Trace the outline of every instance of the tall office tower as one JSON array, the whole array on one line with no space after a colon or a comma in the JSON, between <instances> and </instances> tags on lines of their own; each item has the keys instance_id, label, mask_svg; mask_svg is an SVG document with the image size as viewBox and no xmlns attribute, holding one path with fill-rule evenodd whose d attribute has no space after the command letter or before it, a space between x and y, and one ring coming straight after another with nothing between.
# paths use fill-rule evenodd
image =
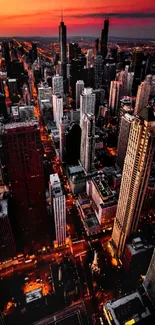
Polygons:
<instances>
[{"instance_id":1,"label":"tall office tower","mask_svg":"<svg viewBox=\"0 0 155 325\"><path fill-rule=\"evenodd\" d=\"M91 49L89 49L87 50L86 61L87 59L86 63L86 67L89 68L93 65L93 50Z\"/></svg>"},{"instance_id":2,"label":"tall office tower","mask_svg":"<svg viewBox=\"0 0 155 325\"><path fill-rule=\"evenodd\" d=\"M135 115L139 115L139 114L148 104L151 88L150 84L149 83L144 81L145 82L143 82L139 85L137 94L135 107L134 112Z\"/></svg>"},{"instance_id":3,"label":"tall office tower","mask_svg":"<svg viewBox=\"0 0 155 325\"><path fill-rule=\"evenodd\" d=\"M95 44L96 56L99 52L99 39L98 37L95 41Z\"/></svg>"},{"instance_id":4,"label":"tall office tower","mask_svg":"<svg viewBox=\"0 0 155 325\"><path fill-rule=\"evenodd\" d=\"M5 125L1 135L2 137L2 147L6 164L14 209L11 210L15 212L16 223L15 221L14 224L18 233L19 243L21 245L25 252L32 252L39 249L44 245L48 245L49 242L47 238L47 221L46 219L47 215L45 193L43 162L43 153L38 122L34 121L30 121L28 122L14 123Z\"/></svg>"},{"instance_id":5,"label":"tall office tower","mask_svg":"<svg viewBox=\"0 0 155 325\"><path fill-rule=\"evenodd\" d=\"M82 54L81 53L81 49L78 44L79 43L69 43L68 46L68 53L69 61L68 59L69 64L71 64L73 59L78 59L78 55Z\"/></svg>"},{"instance_id":6,"label":"tall office tower","mask_svg":"<svg viewBox=\"0 0 155 325\"><path fill-rule=\"evenodd\" d=\"M60 158L63 163L66 161L66 136L65 132L67 129L70 123L69 119L67 118L69 117L62 117L59 123L59 139L60 137L59 146L60 154Z\"/></svg>"},{"instance_id":7,"label":"tall office tower","mask_svg":"<svg viewBox=\"0 0 155 325\"><path fill-rule=\"evenodd\" d=\"M50 182L49 186L50 196L52 201L54 217L55 224L56 240L56 244L57 246L61 246L66 244L66 203L65 196L63 193L60 181L58 174L54 174L50 175Z\"/></svg>"},{"instance_id":8,"label":"tall office tower","mask_svg":"<svg viewBox=\"0 0 155 325\"><path fill-rule=\"evenodd\" d=\"M73 59L71 65L71 84L72 92L72 96L75 101L76 97L76 82L81 79L81 76L83 76L83 71L84 65L82 60L80 59ZM82 79L83 81L83 78Z\"/></svg>"},{"instance_id":9,"label":"tall office tower","mask_svg":"<svg viewBox=\"0 0 155 325\"><path fill-rule=\"evenodd\" d=\"M134 72L128 72L127 79L127 96L131 96L132 95L132 91L134 76Z\"/></svg>"},{"instance_id":10,"label":"tall office tower","mask_svg":"<svg viewBox=\"0 0 155 325\"><path fill-rule=\"evenodd\" d=\"M80 97L84 89L84 81L82 80L78 80L76 83L76 108L79 109L80 107Z\"/></svg>"},{"instance_id":11,"label":"tall office tower","mask_svg":"<svg viewBox=\"0 0 155 325\"><path fill-rule=\"evenodd\" d=\"M55 94L54 96L53 94L53 114L54 120L58 129L59 129L59 125L60 121L63 116L63 99L59 94Z\"/></svg>"},{"instance_id":12,"label":"tall office tower","mask_svg":"<svg viewBox=\"0 0 155 325\"><path fill-rule=\"evenodd\" d=\"M52 80L52 84L53 94L59 93L57 94L60 94L63 98L63 77L58 75L57 75L53 77Z\"/></svg>"},{"instance_id":13,"label":"tall office tower","mask_svg":"<svg viewBox=\"0 0 155 325\"><path fill-rule=\"evenodd\" d=\"M6 200L0 200L0 262L8 260L16 256L16 249L13 235L9 219L8 214L8 201Z\"/></svg>"},{"instance_id":14,"label":"tall office tower","mask_svg":"<svg viewBox=\"0 0 155 325\"><path fill-rule=\"evenodd\" d=\"M149 297L153 304L154 306L155 304L155 279L154 281L155 275L155 249L154 249L151 261L149 265L148 270L145 277L143 284L144 287Z\"/></svg>"},{"instance_id":15,"label":"tall office tower","mask_svg":"<svg viewBox=\"0 0 155 325\"><path fill-rule=\"evenodd\" d=\"M103 60L101 55L97 55L94 59L94 67L95 83L95 89L102 88L103 82Z\"/></svg>"},{"instance_id":16,"label":"tall office tower","mask_svg":"<svg viewBox=\"0 0 155 325\"><path fill-rule=\"evenodd\" d=\"M78 164L80 157L80 153L81 135L81 129L79 125L79 124L72 122L66 131L66 160L68 165L78 165Z\"/></svg>"},{"instance_id":17,"label":"tall office tower","mask_svg":"<svg viewBox=\"0 0 155 325\"><path fill-rule=\"evenodd\" d=\"M86 112L86 114L91 113L94 115L95 113L95 108L96 96L93 92L93 89L91 88L84 88L84 89L81 95L80 96L80 127L81 125L83 116Z\"/></svg>"},{"instance_id":18,"label":"tall office tower","mask_svg":"<svg viewBox=\"0 0 155 325\"><path fill-rule=\"evenodd\" d=\"M66 26L63 21L63 17L62 15L61 20L59 27L59 38L60 54L60 61L63 66L62 73L63 73L62 76L63 74L63 79L66 80L66 66L67 62L66 57Z\"/></svg>"},{"instance_id":19,"label":"tall office tower","mask_svg":"<svg viewBox=\"0 0 155 325\"><path fill-rule=\"evenodd\" d=\"M122 115L121 121L119 134L117 150L117 156L116 163L118 167L122 170L123 170L124 162L126 154L127 149L128 141L130 130L131 124L132 126L132 122L134 118L134 117L127 113L123 116Z\"/></svg>"},{"instance_id":20,"label":"tall office tower","mask_svg":"<svg viewBox=\"0 0 155 325\"><path fill-rule=\"evenodd\" d=\"M122 70L122 71L118 73L117 80L118 81L122 84L121 91L121 96L127 96L127 86L128 74L127 70Z\"/></svg>"},{"instance_id":21,"label":"tall office tower","mask_svg":"<svg viewBox=\"0 0 155 325\"><path fill-rule=\"evenodd\" d=\"M117 210L112 236L112 241L116 250L116 252L119 258L122 258L126 242L131 234L137 230L138 224L149 179L155 147L155 125L154 121L149 120L149 113L146 108L145 115L146 117L148 113L148 117L144 120L136 118L133 120L131 125L126 155L124 163L121 185Z\"/></svg>"},{"instance_id":22,"label":"tall office tower","mask_svg":"<svg viewBox=\"0 0 155 325\"><path fill-rule=\"evenodd\" d=\"M91 113L86 113L88 114L84 114L82 118L82 129L81 140L80 159L81 163L87 173L91 172L93 167L94 160L95 154L95 116Z\"/></svg>"},{"instance_id":23,"label":"tall office tower","mask_svg":"<svg viewBox=\"0 0 155 325\"><path fill-rule=\"evenodd\" d=\"M111 112L111 113L115 115L117 113L120 99L121 95L121 86L122 86L120 81L111 81L110 89L109 104L109 108Z\"/></svg>"},{"instance_id":24,"label":"tall office tower","mask_svg":"<svg viewBox=\"0 0 155 325\"><path fill-rule=\"evenodd\" d=\"M134 52L133 53L133 70L134 74L133 89L133 95L136 96L137 91L138 87L142 80L143 65L142 63L144 60L144 55L143 51L139 48L135 48Z\"/></svg>"},{"instance_id":25,"label":"tall office tower","mask_svg":"<svg viewBox=\"0 0 155 325\"><path fill-rule=\"evenodd\" d=\"M107 46L108 40L109 24L109 19L105 19L104 22L104 28L102 29L101 38L101 54L103 57L104 59L106 56L108 51Z\"/></svg>"}]
</instances>

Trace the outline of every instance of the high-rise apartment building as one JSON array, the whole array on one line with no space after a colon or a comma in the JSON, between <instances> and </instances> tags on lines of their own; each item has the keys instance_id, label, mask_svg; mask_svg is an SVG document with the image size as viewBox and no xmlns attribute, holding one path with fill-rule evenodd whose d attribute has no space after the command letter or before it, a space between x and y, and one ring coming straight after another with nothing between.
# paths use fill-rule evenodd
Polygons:
<instances>
[{"instance_id":1,"label":"high-rise apartment building","mask_svg":"<svg viewBox=\"0 0 155 325\"><path fill-rule=\"evenodd\" d=\"M24 248L25 252L31 252L41 248L42 246L47 244L48 240L47 233L47 221L46 219L47 215L45 193L43 162L43 153L38 122L34 121L30 121L26 122L22 122L9 124L6 124L2 130L2 147L8 174L9 184L13 202L15 214L18 236L20 244Z\"/></svg>"},{"instance_id":2,"label":"high-rise apartment building","mask_svg":"<svg viewBox=\"0 0 155 325\"><path fill-rule=\"evenodd\" d=\"M53 211L55 224L56 240L56 244L57 246L61 246L66 244L66 205L65 196L63 193L60 181L58 174L53 174L51 175L50 176L50 180L49 189L53 207Z\"/></svg>"},{"instance_id":3,"label":"high-rise apartment building","mask_svg":"<svg viewBox=\"0 0 155 325\"><path fill-rule=\"evenodd\" d=\"M58 75L57 75L52 78L52 82L53 94L59 93L57 94L60 94L63 98L63 77Z\"/></svg>"},{"instance_id":4,"label":"high-rise apartment building","mask_svg":"<svg viewBox=\"0 0 155 325\"><path fill-rule=\"evenodd\" d=\"M82 80L78 80L76 83L76 108L79 109L80 107L80 96L82 93L84 89L84 81Z\"/></svg>"},{"instance_id":5,"label":"high-rise apartment building","mask_svg":"<svg viewBox=\"0 0 155 325\"><path fill-rule=\"evenodd\" d=\"M87 173L91 172L93 166L95 154L95 116L92 114L90 113L86 113L88 114L84 114L82 120L82 128L81 141L80 160L82 165Z\"/></svg>"},{"instance_id":6,"label":"high-rise apartment building","mask_svg":"<svg viewBox=\"0 0 155 325\"><path fill-rule=\"evenodd\" d=\"M129 137L126 155L124 163L121 185L117 210L112 236L112 241L116 250L117 255L121 258L123 254L126 242L131 234L137 230L138 224L149 179L155 147L155 121L150 121L148 117L146 120L135 118L132 122L130 129Z\"/></svg>"},{"instance_id":7,"label":"high-rise apartment building","mask_svg":"<svg viewBox=\"0 0 155 325\"><path fill-rule=\"evenodd\" d=\"M55 94L54 96L53 94L53 117L57 127L59 130L59 125L61 118L62 120L63 114L63 99L59 94Z\"/></svg>"},{"instance_id":8,"label":"high-rise apartment building","mask_svg":"<svg viewBox=\"0 0 155 325\"><path fill-rule=\"evenodd\" d=\"M120 81L111 81L110 89L109 104L109 108L111 112L111 113L115 115L117 113L120 99L121 95L121 87L122 85Z\"/></svg>"},{"instance_id":9,"label":"high-rise apartment building","mask_svg":"<svg viewBox=\"0 0 155 325\"><path fill-rule=\"evenodd\" d=\"M16 256L16 248L14 239L11 227L10 222L8 215L8 201L6 200L0 200L0 262L10 260L8 259L12 258Z\"/></svg>"},{"instance_id":10,"label":"high-rise apartment building","mask_svg":"<svg viewBox=\"0 0 155 325\"><path fill-rule=\"evenodd\" d=\"M93 89L91 88L84 88L84 89L81 95L80 96L80 127L81 125L83 116L85 113L88 114L90 113L94 115L95 113L95 108L96 96L93 92Z\"/></svg>"},{"instance_id":11,"label":"high-rise apartment building","mask_svg":"<svg viewBox=\"0 0 155 325\"><path fill-rule=\"evenodd\" d=\"M95 84L95 89L101 88L103 83L102 81L104 80L102 80L103 76L103 59L101 55L97 55L94 59L94 68Z\"/></svg>"},{"instance_id":12,"label":"high-rise apartment building","mask_svg":"<svg viewBox=\"0 0 155 325\"><path fill-rule=\"evenodd\" d=\"M139 115L139 114L142 110L144 108L148 105L149 98L150 94L151 88L150 84L147 82L145 81L143 82L139 85L137 94L135 107L134 112L135 115Z\"/></svg>"},{"instance_id":13,"label":"high-rise apartment building","mask_svg":"<svg viewBox=\"0 0 155 325\"><path fill-rule=\"evenodd\" d=\"M67 62L66 57L66 26L63 21L63 17L62 16L61 21L59 27L59 38L60 54L60 61L63 66L62 73L63 73L62 75L64 80L66 80L66 66Z\"/></svg>"},{"instance_id":14,"label":"high-rise apartment building","mask_svg":"<svg viewBox=\"0 0 155 325\"><path fill-rule=\"evenodd\" d=\"M117 150L117 156L116 163L118 167L122 170L124 165L124 162L126 154L128 142L130 130L131 125L133 121L134 117L127 113L123 116L122 115L121 121L119 134Z\"/></svg>"},{"instance_id":15,"label":"high-rise apartment building","mask_svg":"<svg viewBox=\"0 0 155 325\"><path fill-rule=\"evenodd\" d=\"M144 280L143 285L147 293L153 304L154 306L155 304L155 249L154 249L151 261L149 265L149 267Z\"/></svg>"}]
</instances>

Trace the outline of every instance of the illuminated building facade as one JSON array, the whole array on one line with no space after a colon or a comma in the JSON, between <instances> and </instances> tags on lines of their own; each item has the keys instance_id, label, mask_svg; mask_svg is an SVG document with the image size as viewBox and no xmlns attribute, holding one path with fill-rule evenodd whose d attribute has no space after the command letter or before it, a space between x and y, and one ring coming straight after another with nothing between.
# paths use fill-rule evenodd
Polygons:
<instances>
[{"instance_id":1,"label":"illuminated building facade","mask_svg":"<svg viewBox=\"0 0 155 325\"><path fill-rule=\"evenodd\" d=\"M57 94L60 94L63 98L63 77L59 75L57 75L53 77L52 80L52 84L53 94L59 93Z\"/></svg>"},{"instance_id":2,"label":"illuminated building facade","mask_svg":"<svg viewBox=\"0 0 155 325\"><path fill-rule=\"evenodd\" d=\"M122 170L124 165L124 159L125 159L128 142L129 135L130 131L130 129L132 122L134 119L134 117L127 113L123 116L122 115L120 128L119 135L117 149L117 156L116 163L118 167Z\"/></svg>"},{"instance_id":3,"label":"illuminated building facade","mask_svg":"<svg viewBox=\"0 0 155 325\"><path fill-rule=\"evenodd\" d=\"M40 132L38 122L34 121L30 121L28 122L23 122L8 124L5 125L2 131L2 146L9 179L9 183L14 205L15 211L16 222L18 230L18 235L20 239L20 243L26 252L37 250L47 243L46 221L47 213L46 209L45 190L43 164L43 156L42 145L40 137Z\"/></svg>"},{"instance_id":4,"label":"illuminated building facade","mask_svg":"<svg viewBox=\"0 0 155 325\"><path fill-rule=\"evenodd\" d=\"M139 85L137 94L135 107L134 111L134 115L139 115L139 114L148 104L151 88L150 84L149 83L145 81L146 82L143 82Z\"/></svg>"},{"instance_id":5,"label":"illuminated building facade","mask_svg":"<svg viewBox=\"0 0 155 325\"><path fill-rule=\"evenodd\" d=\"M80 159L81 163L84 168L86 172L91 172L91 171L93 167L95 152L95 116L92 114L86 114L83 116L82 123L82 129L81 140Z\"/></svg>"},{"instance_id":6,"label":"illuminated building facade","mask_svg":"<svg viewBox=\"0 0 155 325\"><path fill-rule=\"evenodd\" d=\"M58 129L59 129L59 125L61 118L62 120L63 114L63 99L59 94L55 94L54 96L53 94L53 114L54 120Z\"/></svg>"},{"instance_id":7,"label":"illuminated building facade","mask_svg":"<svg viewBox=\"0 0 155 325\"><path fill-rule=\"evenodd\" d=\"M112 236L112 241L116 250L118 257L121 258L123 254L126 242L131 234L137 230L139 220L146 192L151 170L153 157L155 146L155 121L152 122L135 118L131 125L126 155L124 163L121 185L118 204L117 209L116 218L114 222L114 226Z\"/></svg>"},{"instance_id":8,"label":"illuminated building facade","mask_svg":"<svg viewBox=\"0 0 155 325\"><path fill-rule=\"evenodd\" d=\"M121 87L122 85L120 81L111 81L110 89L109 104L109 108L111 112L111 113L115 115L117 113L118 109L118 107L121 95Z\"/></svg>"},{"instance_id":9,"label":"illuminated building facade","mask_svg":"<svg viewBox=\"0 0 155 325\"><path fill-rule=\"evenodd\" d=\"M63 193L60 181L58 174L54 174L50 175L50 182L49 186L50 196L52 201L54 217L55 224L56 240L56 245L61 246L65 245L66 243L66 205L65 196Z\"/></svg>"},{"instance_id":10,"label":"illuminated building facade","mask_svg":"<svg viewBox=\"0 0 155 325\"><path fill-rule=\"evenodd\" d=\"M82 126L82 119L84 114L88 114L90 113L94 115L95 113L95 108L96 96L93 92L93 89L91 88L84 88L84 89L81 95L80 96L80 126Z\"/></svg>"},{"instance_id":11,"label":"illuminated building facade","mask_svg":"<svg viewBox=\"0 0 155 325\"><path fill-rule=\"evenodd\" d=\"M82 80L78 80L76 83L76 108L79 109L80 107L80 96L82 93L84 89L84 81Z\"/></svg>"}]
</instances>

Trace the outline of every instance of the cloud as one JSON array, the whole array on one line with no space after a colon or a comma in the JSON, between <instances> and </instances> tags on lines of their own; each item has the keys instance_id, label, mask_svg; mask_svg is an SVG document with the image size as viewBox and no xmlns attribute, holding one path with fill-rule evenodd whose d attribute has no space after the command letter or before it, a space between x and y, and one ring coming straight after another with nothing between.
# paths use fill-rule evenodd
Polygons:
<instances>
[{"instance_id":1,"label":"cloud","mask_svg":"<svg viewBox=\"0 0 155 325\"><path fill-rule=\"evenodd\" d=\"M96 12L91 13L81 14L77 14L71 17L75 18L79 18L83 19L84 18L100 18L111 17L123 19L130 18L136 19L151 18L155 18L155 12L149 12L145 11L147 12L106 12L94 13Z\"/></svg>"}]
</instances>

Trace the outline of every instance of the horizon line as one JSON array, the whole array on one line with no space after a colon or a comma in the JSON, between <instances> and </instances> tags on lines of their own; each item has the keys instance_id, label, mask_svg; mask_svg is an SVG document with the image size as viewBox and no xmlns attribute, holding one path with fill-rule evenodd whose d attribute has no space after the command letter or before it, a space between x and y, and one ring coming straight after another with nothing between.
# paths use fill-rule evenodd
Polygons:
<instances>
[{"instance_id":1,"label":"horizon line","mask_svg":"<svg viewBox=\"0 0 155 325\"><path fill-rule=\"evenodd\" d=\"M14 36L0 36L0 40L2 38L19 38L17 37L24 38L36 38L34 37L39 38L58 38L59 40L59 36L44 36L30 35L32 36L28 35L24 36L18 35ZM144 37L145 38L140 37L136 37L120 36L109 36L109 40L111 38L116 38L114 39L119 38L123 39L126 38L131 39L135 40L133 39L146 40L155 40L155 36L154 38ZM86 37L93 38L98 38L98 36L84 35L72 35L67 37L68 38L74 37L78 37L83 38L81 37L88 38Z\"/></svg>"}]
</instances>

